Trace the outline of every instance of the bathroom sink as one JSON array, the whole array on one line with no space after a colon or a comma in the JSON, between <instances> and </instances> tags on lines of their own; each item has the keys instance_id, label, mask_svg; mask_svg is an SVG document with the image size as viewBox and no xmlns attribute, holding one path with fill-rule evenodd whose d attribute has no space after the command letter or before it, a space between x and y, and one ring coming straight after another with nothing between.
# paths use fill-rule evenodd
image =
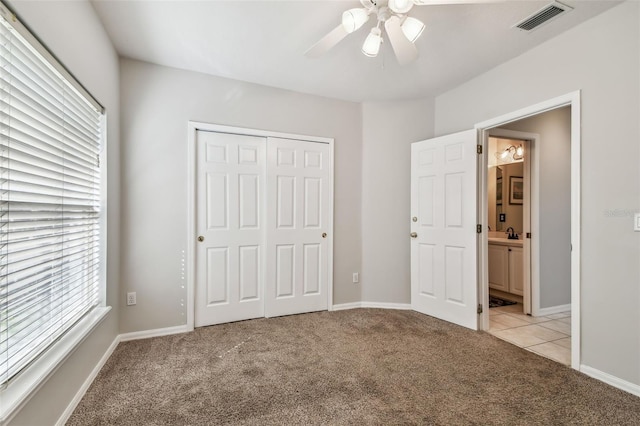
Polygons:
<instances>
[{"instance_id":1,"label":"bathroom sink","mask_svg":"<svg viewBox=\"0 0 640 426\"><path fill-rule=\"evenodd\" d=\"M506 236L504 238L500 237L489 237L488 239L489 243L494 243L498 244L505 245L517 246L522 247L523 243L523 240L508 239Z\"/></svg>"}]
</instances>

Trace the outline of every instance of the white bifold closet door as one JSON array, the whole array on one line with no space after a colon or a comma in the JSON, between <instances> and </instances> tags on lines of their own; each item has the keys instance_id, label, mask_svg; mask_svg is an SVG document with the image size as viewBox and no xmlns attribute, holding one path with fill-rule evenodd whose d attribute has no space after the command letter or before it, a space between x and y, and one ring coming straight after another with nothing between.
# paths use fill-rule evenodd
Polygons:
<instances>
[{"instance_id":1,"label":"white bifold closet door","mask_svg":"<svg viewBox=\"0 0 640 426\"><path fill-rule=\"evenodd\" d=\"M324 310L328 309L328 250L329 242L328 227L330 210L329 173L329 148L327 144L275 138L269 138L267 145L267 237L266 241L267 273L265 297L265 315L268 317Z\"/></svg>"},{"instance_id":2,"label":"white bifold closet door","mask_svg":"<svg viewBox=\"0 0 640 426\"><path fill-rule=\"evenodd\" d=\"M330 191L330 146L324 143L197 131L196 227L199 239L196 252L195 327L268 316L277 316L328 309L329 245L332 237L328 235L331 214Z\"/></svg>"}]
</instances>

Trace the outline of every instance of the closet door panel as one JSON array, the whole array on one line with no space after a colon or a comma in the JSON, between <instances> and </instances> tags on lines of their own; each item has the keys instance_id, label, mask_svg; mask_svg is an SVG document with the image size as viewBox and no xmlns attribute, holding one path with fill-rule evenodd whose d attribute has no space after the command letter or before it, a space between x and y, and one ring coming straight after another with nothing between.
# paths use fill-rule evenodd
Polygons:
<instances>
[{"instance_id":1,"label":"closet door panel","mask_svg":"<svg viewBox=\"0 0 640 426\"><path fill-rule=\"evenodd\" d=\"M328 309L328 249L331 239L328 220L330 212L330 203L328 187L330 180L330 149L329 144L295 140L267 138L267 228L266 251L267 273L265 287L265 316L277 316Z\"/></svg>"},{"instance_id":2,"label":"closet door panel","mask_svg":"<svg viewBox=\"0 0 640 426\"><path fill-rule=\"evenodd\" d=\"M203 326L260 317L264 316L263 286L264 282L264 230L263 215L265 167L265 138L201 131L196 134L196 231L203 241L196 242L195 326Z\"/></svg>"},{"instance_id":3,"label":"closet door panel","mask_svg":"<svg viewBox=\"0 0 640 426\"><path fill-rule=\"evenodd\" d=\"M267 138L203 131L196 133L196 230L197 234L196 251L195 326L202 326L261 317L327 310L330 272L329 249L333 238L329 234L331 223L330 144L287 139Z\"/></svg>"}]
</instances>

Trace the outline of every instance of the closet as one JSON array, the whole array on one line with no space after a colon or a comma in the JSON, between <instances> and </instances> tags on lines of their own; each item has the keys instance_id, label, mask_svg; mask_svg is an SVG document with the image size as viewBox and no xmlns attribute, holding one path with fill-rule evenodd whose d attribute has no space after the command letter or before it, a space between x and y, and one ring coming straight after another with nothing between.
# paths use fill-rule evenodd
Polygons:
<instances>
[{"instance_id":1,"label":"closet","mask_svg":"<svg viewBox=\"0 0 640 426\"><path fill-rule=\"evenodd\" d=\"M294 314L328 309L331 271L332 181L331 139L309 140L251 134L239 134L197 129L195 133L195 264L194 326L202 326L254 318Z\"/></svg>"}]
</instances>

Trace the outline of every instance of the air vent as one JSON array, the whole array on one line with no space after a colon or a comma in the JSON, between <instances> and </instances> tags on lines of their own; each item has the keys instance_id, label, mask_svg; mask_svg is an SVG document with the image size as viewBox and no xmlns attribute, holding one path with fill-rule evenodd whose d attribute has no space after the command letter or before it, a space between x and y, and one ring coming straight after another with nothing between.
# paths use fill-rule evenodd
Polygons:
<instances>
[{"instance_id":1,"label":"air vent","mask_svg":"<svg viewBox=\"0 0 640 426\"><path fill-rule=\"evenodd\" d=\"M530 31L551 20L563 13L572 10L572 8L559 2L553 2L535 13L516 24L511 28L518 28L526 31Z\"/></svg>"}]
</instances>

